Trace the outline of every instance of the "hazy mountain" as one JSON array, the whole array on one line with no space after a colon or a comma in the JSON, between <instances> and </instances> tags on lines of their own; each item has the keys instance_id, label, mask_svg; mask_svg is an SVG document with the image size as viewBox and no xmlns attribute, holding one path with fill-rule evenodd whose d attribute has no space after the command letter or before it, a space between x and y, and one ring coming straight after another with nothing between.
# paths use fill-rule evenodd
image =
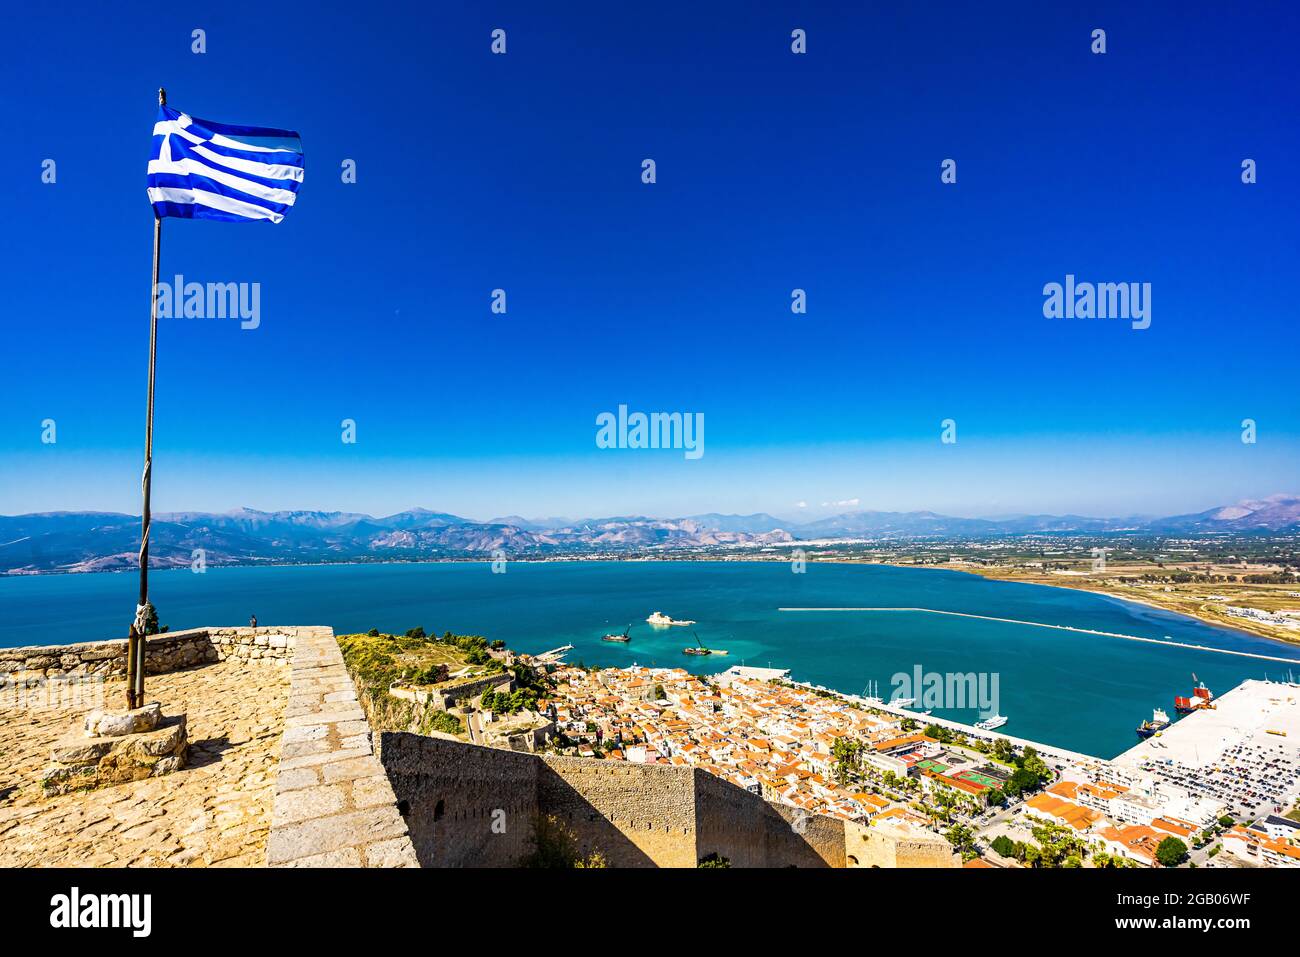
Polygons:
<instances>
[{"instance_id":1,"label":"hazy mountain","mask_svg":"<svg viewBox=\"0 0 1300 957\"><path fill-rule=\"evenodd\" d=\"M792 527L792 523L783 521L765 513L758 513L747 515L709 513L701 515L690 516L689 520L699 523L703 527L715 530L733 532L743 532L759 534Z\"/></svg>"},{"instance_id":2,"label":"hazy mountain","mask_svg":"<svg viewBox=\"0 0 1300 957\"><path fill-rule=\"evenodd\" d=\"M186 512L157 514L151 530L151 561L160 566L188 566L199 550L211 565L445 557L485 557L500 549L510 556L570 555L747 546L830 538L856 540L971 539L1032 534L1099 534L1128 531L1156 535L1300 532L1300 496L1276 495L1192 514L1157 519L1037 515L1017 515L980 519L947 516L932 512L853 511L802 524L788 523L764 513L741 515L713 513L666 519L643 516L528 520L516 515L482 522L418 507L381 518L351 512L235 510L223 513ZM140 534L139 517L106 512L56 512L0 517L0 574L126 569L135 566Z\"/></svg>"},{"instance_id":3,"label":"hazy mountain","mask_svg":"<svg viewBox=\"0 0 1300 957\"><path fill-rule=\"evenodd\" d=\"M516 515L490 519L487 524L502 525L509 525L522 529L531 531L560 528L574 524L572 519L561 517L548 517L529 519Z\"/></svg>"},{"instance_id":4,"label":"hazy mountain","mask_svg":"<svg viewBox=\"0 0 1300 957\"><path fill-rule=\"evenodd\" d=\"M370 520L375 524L383 527L395 529L407 529L453 525L471 524L471 520L447 513L440 513L417 507L380 519ZM369 519L368 515L363 517Z\"/></svg>"},{"instance_id":5,"label":"hazy mountain","mask_svg":"<svg viewBox=\"0 0 1300 957\"><path fill-rule=\"evenodd\" d=\"M1280 494L1258 501L1249 500L1188 515L1175 516L1153 521L1149 527L1163 533L1192 532L1202 533L1225 532L1285 532L1300 531L1300 497Z\"/></svg>"}]
</instances>

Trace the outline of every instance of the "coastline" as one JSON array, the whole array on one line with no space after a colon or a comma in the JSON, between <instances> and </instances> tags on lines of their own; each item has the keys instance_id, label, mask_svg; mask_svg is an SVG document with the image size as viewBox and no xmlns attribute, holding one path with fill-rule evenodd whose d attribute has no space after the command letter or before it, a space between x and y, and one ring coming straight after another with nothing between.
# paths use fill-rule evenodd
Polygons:
<instances>
[{"instance_id":1,"label":"coastline","mask_svg":"<svg viewBox=\"0 0 1300 957\"><path fill-rule=\"evenodd\" d=\"M1110 590L1106 587L1099 587L1085 578L1079 578L1070 583L1039 581L994 573L986 574L971 572L989 580L1071 589L1101 595L1115 600L1139 604L1162 611L1194 619L1210 626L1238 632L1252 637L1270 640L1291 647L1300 646L1300 630L1289 631L1254 622L1250 619L1205 614L1203 607L1187 608L1188 602L1181 602L1171 599L1163 601L1156 597L1130 595ZM949 569L961 572L966 569Z\"/></svg>"},{"instance_id":2,"label":"coastline","mask_svg":"<svg viewBox=\"0 0 1300 957\"><path fill-rule=\"evenodd\" d=\"M1041 576L1013 574L1011 568L982 566L978 567L881 561L826 556L815 559L816 563L860 565L876 565L915 570L935 569L968 574L989 580L1090 592L1118 601L1138 604L1251 637L1265 639L1289 647L1300 647L1300 629L1290 632L1245 618L1206 614L1204 604L1178 600L1157 595L1131 595L1116 591L1083 575L1060 580L1042 581ZM773 554L739 555L635 555L521 557L509 558L510 563L545 564L578 564L596 562L642 563L665 562L694 562L789 563L788 557ZM369 561L252 562L209 565L213 569L321 567L344 566L491 563L491 557L456 556L452 557L406 558ZM69 575L118 574L133 573L134 569L76 570L62 569L38 572L0 574L0 578L39 578ZM166 567L150 566L153 572L178 571L190 568L184 563Z\"/></svg>"}]
</instances>

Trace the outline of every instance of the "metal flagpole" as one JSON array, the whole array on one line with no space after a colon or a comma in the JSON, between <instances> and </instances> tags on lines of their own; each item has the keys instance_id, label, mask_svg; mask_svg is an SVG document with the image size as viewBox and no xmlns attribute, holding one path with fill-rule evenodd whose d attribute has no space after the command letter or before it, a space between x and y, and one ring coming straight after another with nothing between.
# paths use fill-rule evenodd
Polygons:
<instances>
[{"instance_id":1,"label":"metal flagpole","mask_svg":"<svg viewBox=\"0 0 1300 957\"><path fill-rule=\"evenodd\" d=\"M149 539L151 518L150 509L157 325L157 295L160 261L161 231L161 217L155 212L150 317L150 333L145 448L142 481L142 540L139 555L140 577L138 604L128 639L127 658L127 705L130 710L144 706L144 681L148 596ZM166 89L158 88L158 102L161 107L166 103Z\"/></svg>"}]
</instances>

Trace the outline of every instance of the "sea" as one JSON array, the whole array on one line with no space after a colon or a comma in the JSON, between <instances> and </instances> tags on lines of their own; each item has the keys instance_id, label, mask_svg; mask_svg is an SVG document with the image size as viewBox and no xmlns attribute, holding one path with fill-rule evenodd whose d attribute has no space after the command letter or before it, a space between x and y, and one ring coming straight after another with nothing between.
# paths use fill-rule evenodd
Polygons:
<instances>
[{"instance_id":1,"label":"sea","mask_svg":"<svg viewBox=\"0 0 1300 957\"><path fill-rule=\"evenodd\" d=\"M572 644L566 660L587 665L673 667L708 675L738 664L789 669L792 678L849 694L917 695L916 675L976 676L944 683L986 694L946 697L932 713L966 723L978 719L992 694L1008 734L1109 759L1137 743L1135 727L1159 706L1175 719L1174 696L1188 695L1197 679L1221 694L1245 679L1300 677L1300 649L1139 604L1079 590L990 580L958 571L855 564L810 563L798 574L789 563L726 561L523 561L253 567L209 567L201 574L185 569L151 571L151 598L169 629L244 624L255 614L260 625L329 625L339 634L370 630L478 634L532 654ZM122 637L133 615L137 580L133 572L0 578L0 648ZM1291 659L1291 664L1030 625L912 611L792 611L788 608L929 609L1152 638ZM654 628L644 621L654 611L697 622L691 627ZM689 656L682 649L698 643L727 655ZM601 638L630 626L631 641L621 645Z\"/></svg>"}]
</instances>

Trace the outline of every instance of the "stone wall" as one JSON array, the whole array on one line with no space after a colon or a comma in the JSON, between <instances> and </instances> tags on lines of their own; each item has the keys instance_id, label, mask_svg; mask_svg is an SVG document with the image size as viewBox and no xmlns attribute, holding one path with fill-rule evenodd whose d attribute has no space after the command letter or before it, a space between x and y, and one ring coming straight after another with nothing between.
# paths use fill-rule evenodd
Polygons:
<instances>
[{"instance_id":1,"label":"stone wall","mask_svg":"<svg viewBox=\"0 0 1300 957\"><path fill-rule=\"evenodd\" d=\"M538 806L542 813L556 815L571 828L584 855L598 850L612 867L695 867L696 826L695 771L690 768L543 755L538 780Z\"/></svg>"},{"instance_id":2,"label":"stone wall","mask_svg":"<svg viewBox=\"0 0 1300 957\"><path fill-rule=\"evenodd\" d=\"M281 743L271 827L266 850L268 866L315 867L415 867L418 861L390 783L374 753L371 733L331 628L305 627L295 629L289 697ZM250 650L271 648L253 643Z\"/></svg>"},{"instance_id":3,"label":"stone wall","mask_svg":"<svg viewBox=\"0 0 1300 957\"><path fill-rule=\"evenodd\" d=\"M792 806L770 803L705 771L695 769L695 802L698 858L715 853L727 858L735 867L845 867L844 822L838 819L809 813Z\"/></svg>"},{"instance_id":4,"label":"stone wall","mask_svg":"<svg viewBox=\"0 0 1300 957\"><path fill-rule=\"evenodd\" d=\"M740 867L845 867L844 823L771 803L700 769L519 753L406 733L384 732L379 735L378 752L405 817L421 865L432 867L513 866L531 853L534 822L542 815L554 815L573 833L584 856L598 850L612 867L695 867L700 859L715 852Z\"/></svg>"},{"instance_id":5,"label":"stone wall","mask_svg":"<svg viewBox=\"0 0 1300 957\"><path fill-rule=\"evenodd\" d=\"M227 660L284 662L292 658L295 628L198 628L151 636L146 643L145 674L159 674L197 665ZM119 639L63 645L0 648L0 684L7 682L19 683L42 679L97 676L104 677L125 674L127 640Z\"/></svg>"},{"instance_id":6,"label":"stone wall","mask_svg":"<svg viewBox=\"0 0 1300 957\"><path fill-rule=\"evenodd\" d=\"M532 827L538 813L537 792L541 763L534 755L488 748L408 733L384 732L379 735L378 752L405 818L415 852L423 867L506 867L518 864L531 850Z\"/></svg>"},{"instance_id":7,"label":"stone wall","mask_svg":"<svg viewBox=\"0 0 1300 957\"><path fill-rule=\"evenodd\" d=\"M912 868L953 868L961 866L961 860L946 839L941 836L898 830L885 823L870 827L852 823L845 823L845 848L847 867Z\"/></svg>"},{"instance_id":8,"label":"stone wall","mask_svg":"<svg viewBox=\"0 0 1300 957\"><path fill-rule=\"evenodd\" d=\"M446 710L455 706L457 701L476 697L488 690L512 691L514 687L513 677L507 672L498 674L475 677L428 689L426 698L433 701L435 709Z\"/></svg>"}]
</instances>

